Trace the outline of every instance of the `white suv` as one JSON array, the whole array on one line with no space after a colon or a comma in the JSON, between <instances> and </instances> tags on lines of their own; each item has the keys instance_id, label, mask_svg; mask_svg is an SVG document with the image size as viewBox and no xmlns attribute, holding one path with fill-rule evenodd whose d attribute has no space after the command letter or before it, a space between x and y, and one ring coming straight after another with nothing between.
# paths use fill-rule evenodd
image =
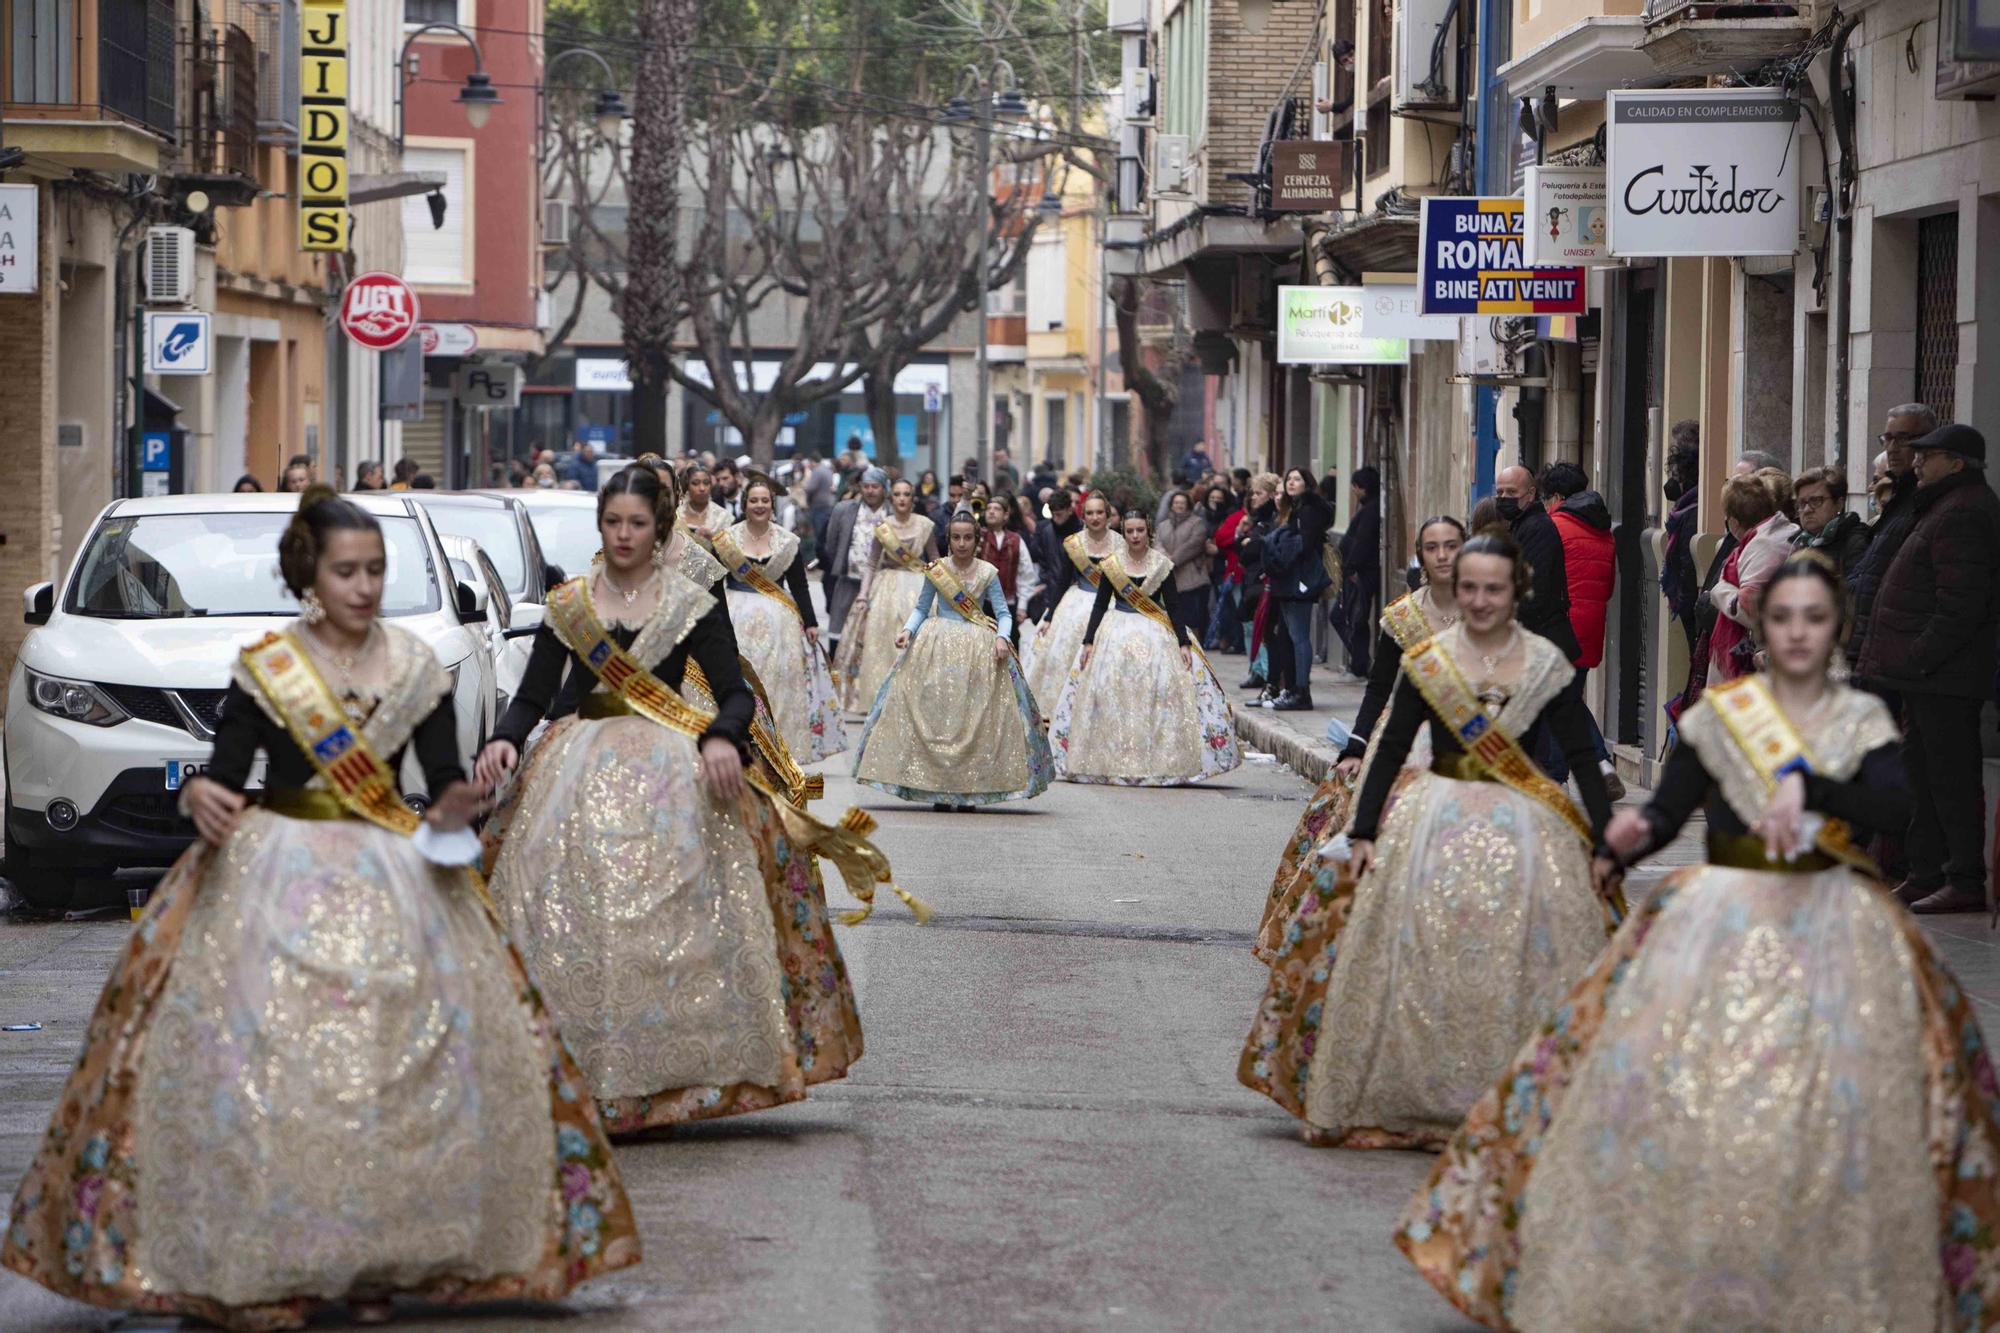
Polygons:
<instances>
[{"instance_id":1,"label":"white suv","mask_svg":"<svg viewBox=\"0 0 2000 1333\"><path fill-rule=\"evenodd\" d=\"M177 812L178 787L207 762L232 662L242 647L298 612L277 574L277 540L297 507L292 495L244 493L119 500L102 511L65 581L25 590L25 617L31 626L9 681L4 730L6 869L18 892L41 907L66 907L78 876L171 863L195 836ZM484 599L459 586L428 516L400 495L349 496L382 523L388 558L383 614L428 643L454 676L461 752L469 762L495 721L496 690ZM404 765L405 790L422 793L422 776L412 756Z\"/></svg>"}]
</instances>

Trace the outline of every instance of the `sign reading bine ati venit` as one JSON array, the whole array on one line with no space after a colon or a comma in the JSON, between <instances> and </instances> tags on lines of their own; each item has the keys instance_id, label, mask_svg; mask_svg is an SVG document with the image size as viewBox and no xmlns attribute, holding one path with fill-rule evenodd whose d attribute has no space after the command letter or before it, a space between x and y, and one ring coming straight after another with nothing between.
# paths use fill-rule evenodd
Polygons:
<instances>
[{"instance_id":1,"label":"sign reading bine ati venit","mask_svg":"<svg viewBox=\"0 0 2000 1333\"><path fill-rule=\"evenodd\" d=\"M1607 146L1608 237L1611 254L1622 257L1789 255L1797 251L1800 231L1799 172L1805 149L1798 136L1799 104L1779 89L1693 89L1664 91L1614 90L1609 95Z\"/></svg>"},{"instance_id":2,"label":"sign reading bine ati venit","mask_svg":"<svg viewBox=\"0 0 2000 1333\"><path fill-rule=\"evenodd\" d=\"M1272 142L1270 207L1275 211L1317 212L1339 209L1344 185L1350 178L1346 155L1347 143L1342 141L1281 141Z\"/></svg>"},{"instance_id":3,"label":"sign reading bine ati venit","mask_svg":"<svg viewBox=\"0 0 2000 1333\"><path fill-rule=\"evenodd\" d=\"M1524 204L1519 197L1432 197L1422 200L1419 248L1419 301L1423 315L1580 314L1586 310L1585 270L1580 267L1535 267L1524 258Z\"/></svg>"}]
</instances>

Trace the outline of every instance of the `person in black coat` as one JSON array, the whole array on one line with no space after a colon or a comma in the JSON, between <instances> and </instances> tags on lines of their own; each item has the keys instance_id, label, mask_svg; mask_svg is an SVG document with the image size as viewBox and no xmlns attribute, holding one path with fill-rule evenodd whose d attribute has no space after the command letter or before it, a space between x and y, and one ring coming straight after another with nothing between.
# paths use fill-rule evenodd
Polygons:
<instances>
[{"instance_id":1,"label":"person in black coat","mask_svg":"<svg viewBox=\"0 0 2000 1333\"><path fill-rule=\"evenodd\" d=\"M1370 673L1381 576L1380 474L1373 466L1357 468L1350 479L1352 519L1339 544L1344 587L1332 618L1347 653L1350 672L1365 677Z\"/></svg>"},{"instance_id":2,"label":"person in black coat","mask_svg":"<svg viewBox=\"0 0 2000 1333\"><path fill-rule=\"evenodd\" d=\"M1304 469L1292 468L1283 477L1280 505L1281 520L1266 540L1264 558L1273 605L1270 676L1280 691L1270 706L1276 711L1310 711L1313 706L1310 684L1312 612L1329 581L1322 553L1333 515Z\"/></svg>"}]
</instances>

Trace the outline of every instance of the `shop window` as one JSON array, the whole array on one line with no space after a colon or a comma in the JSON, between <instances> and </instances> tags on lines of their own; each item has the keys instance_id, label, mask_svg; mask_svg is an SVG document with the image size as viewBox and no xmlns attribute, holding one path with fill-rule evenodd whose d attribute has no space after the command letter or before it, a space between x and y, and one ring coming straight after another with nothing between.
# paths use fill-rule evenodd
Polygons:
<instances>
[{"instance_id":1,"label":"shop window","mask_svg":"<svg viewBox=\"0 0 2000 1333\"><path fill-rule=\"evenodd\" d=\"M1930 406L1942 421L1955 417L1958 357L1958 325L1957 302L1959 218L1955 211L1922 218L1917 224L1916 363L1916 400Z\"/></svg>"}]
</instances>

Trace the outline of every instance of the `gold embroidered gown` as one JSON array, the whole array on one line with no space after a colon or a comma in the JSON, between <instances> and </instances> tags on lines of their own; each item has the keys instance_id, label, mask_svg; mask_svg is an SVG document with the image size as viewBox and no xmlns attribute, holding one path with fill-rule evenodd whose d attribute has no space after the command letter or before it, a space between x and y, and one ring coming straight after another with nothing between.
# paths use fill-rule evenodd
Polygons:
<instances>
[{"instance_id":1,"label":"gold embroidered gown","mask_svg":"<svg viewBox=\"0 0 2000 1333\"><path fill-rule=\"evenodd\" d=\"M1303 1119L1309 1142L1344 1147L1434 1147L1443 1143L1519 1047L1604 948L1611 915L1590 882L1589 849L1568 823L1547 805L1499 782L1460 778L1468 761L1457 738L1424 699L1405 669L1369 758L1349 836L1376 841L1374 866L1357 882L1348 879L1316 913L1317 930L1280 951L1239 1064L1239 1079ZM1563 693L1574 671L1554 644L1524 630L1522 678L1492 719L1532 754L1538 726L1550 726L1575 765L1593 827L1602 829L1611 807L1594 755L1581 701ZM1426 720L1432 728L1433 769L1414 778L1386 819L1383 808L1404 756ZM1456 627L1435 639L1460 662L1469 658Z\"/></svg>"},{"instance_id":2,"label":"gold embroidered gown","mask_svg":"<svg viewBox=\"0 0 2000 1333\"><path fill-rule=\"evenodd\" d=\"M1015 658L994 659L995 630L969 622L927 579L905 627L913 637L886 681L863 729L853 772L857 780L906 800L957 805L980 805L1036 797L1048 788L1053 763L1032 695ZM996 622L1000 639L1008 638L1012 620L995 566L975 559L972 573L961 580L965 590Z\"/></svg>"},{"instance_id":3,"label":"gold embroidered gown","mask_svg":"<svg viewBox=\"0 0 2000 1333\"><path fill-rule=\"evenodd\" d=\"M1233 770L1242 760L1225 694L1203 655L1195 651L1183 662L1190 634L1159 595L1172 574L1173 562L1159 550L1148 551L1146 567L1129 572L1142 593L1167 612L1172 629L1137 611L1113 590L1112 570L1125 571L1123 549L1101 562L1106 575L1096 591L1083 642L1093 646L1092 658L1068 679L1050 723L1049 739L1058 777L1071 782L1154 786L1194 784Z\"/></svg>"},{"instance_id":4,"label":"gold embroidered gown","mask_svg":"<svg viewBox=\"0 0 2000 1333\"><path fill-rule=\"evenodd\" d=\"M692 532L706 538L712 538L714 534L727 529L734 520L728 509L713 500L698 517L683 503L678 507L676 529L682 532Z\"/></svg>"},{"instance_id":5,"label":"gold embroidered gown","mask_svg":"<svg viewBox=\"0 0 2000 1333\"><path fill-rule=\"evenodd\" d=\"M922 574L893 563L877 537L870 537L870 563L874 571L857 641L851 651L844 651L844 703L847 711L864 714L870 711L898 657L894 642L927 582ZM924 515L912 515L910 535L897 539L902 552L922 560L938 556L933 523ZM855 640L853 619L849 619L849 640Z\"/></svg>"},{"instance_id":6,"label":"gold embroidered gown","mask_svg":"<svg viewBox=\"0 0 2000 1333\"><path fill-rule=\"evenodd\" d=\"M808 1085L841 1077L862 1051L860 1022L812 857L788 838L772 800L753 791L731 806L716 801L700 781L698 739L625 710L622 699L608 695L551 618L538 632L521 688L495 735L518 743L544 714L556 720L530 752L489 837L500 844L491 887L513 938L536 975L613 1133L753 1110L803 1098ZM641 624L606 623L607 632L672 689L681 687L691 664L705 674L718 713L705 736L722 736L746 751L753 701L737 667L737 645L724 607L670 561L658 574L658 608Z\"/></svg>"},{"instance_id":7,"label":"gold embroidered gown","mask_svg":"<svg viewBox=\"0 0 2000 1333\"><path fill-rule=\"evenodd\" d=\"M758 561L766 579L787 589L797 611L731 577L725 594L740 651L764 686L767 702L785 744L797 760L806 764L837 754L846 748L838 703L826 656L806 640L804 631L817 623L802 563L796 559L801 545L796 535L773 524L768 530L770 555ZM745 540L746 526L740 523L728 530L739 545Z\"/></svg>"},{"instance_id":8,"label":"gold embroidered gown","mask_svg":"<svg viewBox=\"0 0 2000 1333\"><path fill-rule=\"evenodd\" d=\"M1065 572L1069 583L1049 617L1034 635L1026 637L1022 649L1023 667L1039 707L1046 717L1056 708L1082 645L1096 595L1095 569L1104 557L1089 555L1083 531L1072 537L1084 551L1093 571L1088 575L1078 572L1068 553L1067 542L1061 558L1069 567ZM1106 548L1107 555L1116 539L1107 535Z\"/></svg>"},{"instance_id":9,"label":"gold embroidered gown","mask_svg":"<svg viewBox=\"0 0 2000 1333\"><path fill-rule=\"evenodd\" d=\"M1253 952L1268 965L1285 949L1299 945L1307 934L1315 933L1322 907L1333 900L1340 880L1347 877L1344 861L1324 859L1319 853L1345 830L1358 784L1330 773L1310 798L1284 848L1266 900ZM1384 612L1364 696L1340 759L1366 759L1367 744L1400 676L1403 647L1391 632L1397 605ZM1428 584L1405 599L1428 635L1455 624L1459 614L1447 595L1441 604ZM1399 774L1384 807L1385 816L1405 788L1430 764L1428 745L1417 744Z\"/></svg>"},{"instance_id":10,"label":"gold embroidered gown","mask_svg":"<svg viewBox=\"0 0 2000 1333\"><path fill-rule=\"evenodd\" d=\"M260 748L268 754L270 787L219 851L197 842L161 882L106 983L74 1069L10 1214L4 1264L63 1295L104 1306L189 1315L240 1328L296 1327L319 1303L406 1293L428 1301L557 1300L579 1281L638 1261L637 1230L593 1106L521 961L503 938L473 873L427 862L408 838L342 812L240 660L222 714L208 776L239 791ZM426 645L387 625L387 668L360 730L390 768L413 743L432 791L461 778L449 678Z\"/></svg>"},{"instance_id":11,"label":"gold embroidered gown","mask_svg":"<svg viewBox=\"0 0 2000 1333\"><path fill-rule=\"evenodd\" d=\"M1775 870L1747 831L1766 806L1763 782L1730 737L1717 707L1738 683L1712 690L1680 720L1680 739L1646 815L1658 847L1705 801L1710 842L1708 864L1678 870L1626 923L1593 968L1530 1037L1453 1138L1398 1228L1397 1243L1451 1302L1489 1327L1534 1330L1983 1330L2000 1322L2000 1110L1994 1073L1973 1008L1908 913L1869 876L1817 851ZM1894 725L1876 698L1837 686L1831 709L1808 729L1807 809L1846 821L1856 839L1906 823L1910 806Z\"/></svg>"}]
</instances>

